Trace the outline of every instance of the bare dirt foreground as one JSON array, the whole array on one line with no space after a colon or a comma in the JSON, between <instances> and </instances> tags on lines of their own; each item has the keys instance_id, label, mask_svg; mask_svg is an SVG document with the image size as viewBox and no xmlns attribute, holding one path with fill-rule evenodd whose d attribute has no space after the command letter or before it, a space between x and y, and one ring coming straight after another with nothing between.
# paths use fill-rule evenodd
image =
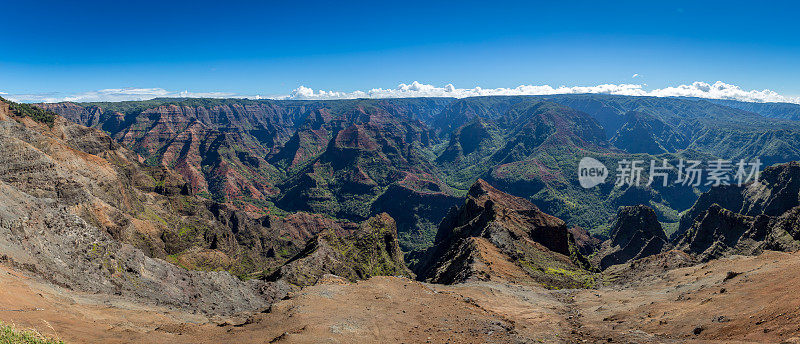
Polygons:
<instances>
[{"instance_id":1,"label":"bare dirt foreground","mask_svg":"<svg viewBox=\"0 0 800 344\"><path fill-rule=\"evenodd\" d=\"M332 276L293 295L259 314L221 319L139 304L115 297L76 293L41 283L7 267L0 267L0 320L74 343L96 342L109 343L137 342L156 343L361 343L387 342L410 343L569 343L584 342L645 343L700 342L704 343L767 342L800 343L800 300L796 292L800 277L800 253L768 252L756 257L734 257L694 266L663 271L666 261L676 259L663 254L637 266L612 268L608 278L627 281L620 285L592 290L548 290L535 286L512 285L501 281L473 282L452 286L430 285L402 278L380 277L357 283L348 283Z\"/></svg>"}]
</instances>

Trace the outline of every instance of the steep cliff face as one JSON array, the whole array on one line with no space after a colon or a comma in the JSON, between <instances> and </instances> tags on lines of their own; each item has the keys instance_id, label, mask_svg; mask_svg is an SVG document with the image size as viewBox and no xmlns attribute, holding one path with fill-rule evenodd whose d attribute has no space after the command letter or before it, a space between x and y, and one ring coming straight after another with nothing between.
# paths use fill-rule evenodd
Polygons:
<instances>
[{"instance_id":1,"label":"steep cliff face","mask_svg":"<svg viewBox=\"0 0 800 344\"><path fill-rule=\"evenodd\" d=\"M742 186L732 185L715 187L700 196L694 205L681 219L680 226L677 234L685 233L699 215L714 204L738 214L749 216L754 216L762 214L772 216L778 216L800 204L800 163L795 162L770 167L761 171L759 182L746 184Z\"/></svg>"},{"instance_id":2,"label":"steep cliff face","mask_svg":"<svg viewBox=\"0 0 800 344\"><path fill-rule=\"evenodd\" d=\"M794 207L773 220L770 224L769 239L764 245L764 249L784 251L790 252L800 250L800 207Z\"/></svg>"},{"instance_id":3,"label":"steep cliff face","mask_svg":"<svg viewBox=\"0 0 800 344\"><path fill-rule=\"evenodd\" d=\"M299 115L290 111L265 104L232 104L212 106L192 106L164 105L145 110L134 117L130 126L113 135L121 142L154 162L172 167L180 173L190 182L193 192L207 192L227 200L263 199L277 192L273 185L279 181L274 177L276 170L265 159L267 155L288 139L293 122Z\"/></svg>"},{"instance_id":4,"label":"steep cliff face","mask_svg":"<svg viewBox=\"0 0 800 344\"><path fill-rule=\"evenodd\" d=\"M712 188L700 198L681 220L681 232L674 240L679 248L697 255L700 259L707 260L733 254L756 254L765 249L780 250L793 250L800 247L797 225L798 200L800 196L800 164L794 162L765 168L759 181L742 186L724 186Z\"/></svg>"},{"instance_id":5,"label":"steep cliff face","mask_svg":"<svg viewBox=\"0 0 800 344\"><path fill-rule=\"evenodd\" d=\"M273 270L287 261L300 251L311 237L327 229L351 226L349 222L329 218L322 215L300 212L281 216L249 214L217 203L206 202L204 208L192 213L193 218L207 219L203 225L193 227L187 226L161 236L168 245L168 257L186 268L207 270L224 269L240 275L255 276L264 272ZM221 258L220 260L207 259L209 254Z\"/></svg>"},{"instance_id":6,"label":"steep cliff face","mask_svg":"<svg viewBox=\"0 0 800 344\"><path fill-rule=\"evenodd\" d=\"M502 280L520 283L538 283L548 287L582 287L593 283L593 275L583 268L588 268L588 262L578 253L573 240L563 221L542 212L529 201L503 193L479 179L470 189L466 202L459 209L453 208L441 223L434 246L428 250L427 256L414 268L421 280L448 284L474 280Z\"/></svg>"},{"instance_id":7,"label":"steep cliff face","mask_svg":"<svg viewBox=\"0 0 800 344\"><path fill-rule=\"evenodd\" d=\"M3 261L34 273L60 286L86 291L122 295L179 307L214 313L232 313L262 307L286 292L286 286L241 281L227 272L209 272L187 271L161 260L169 249L160 236L173 230L163 218L172 213L172 219L179 219L170 209L168 197L154 191L183 197L180 185L173 185L169 174L150 171L135 161L136 155L121 147L101 132L74 124L56 116L52 124L40 123L9 111L7 104L0 102L0 245Z\"/></svg>"},{"instance_id":8,"label":"steep cliff face","mask_svg":"<svg viewBox=\"0 0 800 344\"><path fill-rule=\"evenodd\" d=\"M273 185L278 181L272 176L276 170L265 160L266 156L291 136L294 123L308 108L282 108L269 103L241 102L230 103L197 101L197 103L153 103L151 107L141 104L131 103L132 108L123 108L123 104L84 105L82 112L74 103L41 104L40 106L63 115L77 123L104 129L119 142L140 154L152 165L170 166L184 176L194 193L206 192L228 199L262 199L277 192Z\"/></svg>"},{"instance_id":9,"label":"steep cliff face","mask_svg":"<svg viewBox=\"0 0 800 344\"><path fill-rule=\"evenodd\" d=\"M113 113L105 114L103 110L95 106L85 107L74 103L66 102L60 103L47 103L37 104L37 106L49 111L56 113L72 122L88 127L92 127L103 124L110 120L117 118L118 113Z\"/></svg>"},{"instance_id":10,"label":"steep cliff face","mask_svg":"<svg viewBox=\"0 0 800 344\"><path fill-rule=\"evenodd\" d=\"M435 138L430 130L418 121L411 121L393 116L384 109L368 104L360 104L326 125L332 136L323 152L295 174L282 183L280 187L284 192L277 201L278 206L288 210L301 210L331 214L341 218L360 220L370 217L370 205L389 185L402 182L408 178L423 179L440 191L446 189L434 176L433 167L419 148L430 145Z\"/></svg>"},{"instance_id":11,"label":"steep cliff face","mask_svg":"<svg viewBox=\"0 0 800 344\"><path fill-rule=\"evenodd\" d=\"M353 281L365 279L375 276L399 276L412 277L411 273L405 265L402 253L398 245L396 224L389 215L382 213L365 221L356 228L328 228L310 240L302 251L266 278L270 281L284 281L294 285L303 286L313 285L326 274L333 274Z\"/></svg>"},{"instance_id":12,"label":"steep cliff face","mask_svg":"<svg viewBox=\"0 0 800 344\"><path fill-rule=\"evenodd\" d=\"M762 215L754 217L735 213L714 204L696 218L692 226L680 239L677 243L677 247L687 252L694 253L702 260L709 260L732 254L754 254L761 245L767 234L771 220L770 216Z\"/></svg>"},{"instance_id":13,"label":"steep cliff face","mask_svg":"<svg viewBox=\"0 0 800 344\"><path fill-rule=\"evenodd\" d=\"M439 139L421 120L430 121L451 99L346 100L323 102L190 99L157 99L152 101L136 102L79 104L65 103L38 105L63 114L76 122L107 130L115 140L140 154L149 166L166 166L178 172L188 183L188 191L227 204L229 208L264 213L274 210L273 203L287 211L309 211L359 221L382 211L399 218L407 215L393 207L371 205L393 184L413 191L395 200L416 208L426 206L415 202L433 193L447 199L453 194L438 178L425 151ZM431 225L444 216L444 209L433 207L427 213L431 215L419 221L400 221L401 233L419 233L423 236L431 236ZM409 234L403 234L404 245L412 245Z\"/></svg>"},{"instance_id":14,"label":"steep cliff face","mask_svg":"<svg viewBox=\"0 0 800 344\"><path fill-rule=\"evenodd\" d=\"M423 251L433 245L438 223L447 213L450 208L463 202L463 198L452 196L438 189L438 185L434 183L409 176L402 182L390 185L385 192L372 203L371 213L378 213L385 212L394 215L397 225L402 249L406 252Z\"/></svg>"},{"instance_id":15,"label":"steep cliff face","mask_svg":"<svg viewBox=\"0 0 800 344\"><path fill-rule=\"evenodd\" d=\"M600 267L604 269L610 266L642 258L660 253L669 246L667 237L652 208L642 205L621 207L611 227L610 239L604 242L596 258Z\"/></svg>"}]
</instances>

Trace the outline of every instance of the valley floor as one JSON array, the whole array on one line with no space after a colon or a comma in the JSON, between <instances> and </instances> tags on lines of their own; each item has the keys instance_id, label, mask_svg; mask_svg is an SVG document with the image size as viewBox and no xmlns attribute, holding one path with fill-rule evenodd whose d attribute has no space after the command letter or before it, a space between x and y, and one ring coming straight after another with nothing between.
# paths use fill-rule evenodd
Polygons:
<instances>
[{"instance_id":1,"label":"valley floor","mask_svg":"<svg viewBox=\"0 0 800 344\"><path fill-rule=\"evenodd\" d=\"M164 343L307 343L311 342L350 343L394 342L415 343L546 343L557 342L671 343L800 342L800 299L794 294L800 282L800 252L790 253L769 252L753 257L736 256L693 266L664 271L674 252L656 256L634 268L624 267L612 269L606 279L616 279L619 284L594 290L549 290L535 286L512 285L501 281L473 282L450 286L432 285L395 277L378 277L352 284L332 277L292 295L260 313L227 318L214 318L153 306L146 306L112 296L77 293L48 285L5 266L0 267L0 320L19 329L32 329L69 343L86 342L118 343L131 342Z\"/></svg>"}]
</instances>

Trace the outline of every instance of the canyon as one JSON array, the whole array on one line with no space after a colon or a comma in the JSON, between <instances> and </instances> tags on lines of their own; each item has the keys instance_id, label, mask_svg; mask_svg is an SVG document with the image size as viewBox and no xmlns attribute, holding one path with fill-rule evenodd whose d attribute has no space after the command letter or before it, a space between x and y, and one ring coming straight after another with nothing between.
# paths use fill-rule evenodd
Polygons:
<instances>
[{"instance_id":1,"label":"canyon","mask_svg":"<svg viewBox=\"0 0 800 344\"><path fill-rule=\"evenodd\" d=\"M797 304L779 290L792 287L798 267L800 169L791 147L798 126L790 119L775 118L703 100L591 95L559 96L300 101L220 99L158 99L141 102L25 104L0 101L0 278L6 286L0 295L0 320L71 342L317 342L390 341L423 342L682 342L795 341ZM617 186L610 182L591 189L580 188L575 173L580 156L593 156L608 166L629 158L722 157L736 146L742 149L732 157L763 157L767 166L758 180L741 186Z\"/></svg>"}]
</instances>

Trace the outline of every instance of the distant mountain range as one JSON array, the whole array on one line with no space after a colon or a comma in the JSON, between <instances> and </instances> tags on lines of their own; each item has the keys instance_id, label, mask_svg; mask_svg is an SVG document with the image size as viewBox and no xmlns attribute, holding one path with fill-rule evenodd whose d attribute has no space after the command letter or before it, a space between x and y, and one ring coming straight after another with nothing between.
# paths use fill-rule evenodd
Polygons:
<instances>
[{"instance_id":1,"label":"distant mountain range","mask_svg":"<svg viewBox=\"0 0 800 344\"><path fill-rule=\"evenodd\" d=\"M782 119L796 120L800 120L800 104L786 103L763 103L745 102L730 100L715 100L709 99L708 101L726 106L756 113L766 117Z\"/></svg>"},{"instance_id":2,"label":"distant mountain range","mask_svg":"<svg viewBox=\"0 0 800 344\"><path fill-rule=\"evenodd\" d=\"M795 121L800 106L789 104L763 104L698 99L589 95L555 95L551 96L500 96L457 99L445 98L309 101L222 99L158 99L137 102L36 104L79 124L104 130L117 142L137 153L147 165L168 167L178 172L187 182L191 192L245 211L279 214L298 211L319 213L343 220L361 221L385 211L397 221L401 248L406 251L423 250L433 245L435 229L450 207L461 203L470 185L479 177L505 192L526 198L544 211L564 219L568 226L580 226L597 235L606 235L617 207L646 203L653 208L669 233L678 229L679 214L692 206L704 187L615 187L609 183L586 191L576 183L577 162L584 156L592 156L613 168L620 159L689 158L761 159L766 165L800 160L800 122Z\"/></svg>"}]
</instances>

